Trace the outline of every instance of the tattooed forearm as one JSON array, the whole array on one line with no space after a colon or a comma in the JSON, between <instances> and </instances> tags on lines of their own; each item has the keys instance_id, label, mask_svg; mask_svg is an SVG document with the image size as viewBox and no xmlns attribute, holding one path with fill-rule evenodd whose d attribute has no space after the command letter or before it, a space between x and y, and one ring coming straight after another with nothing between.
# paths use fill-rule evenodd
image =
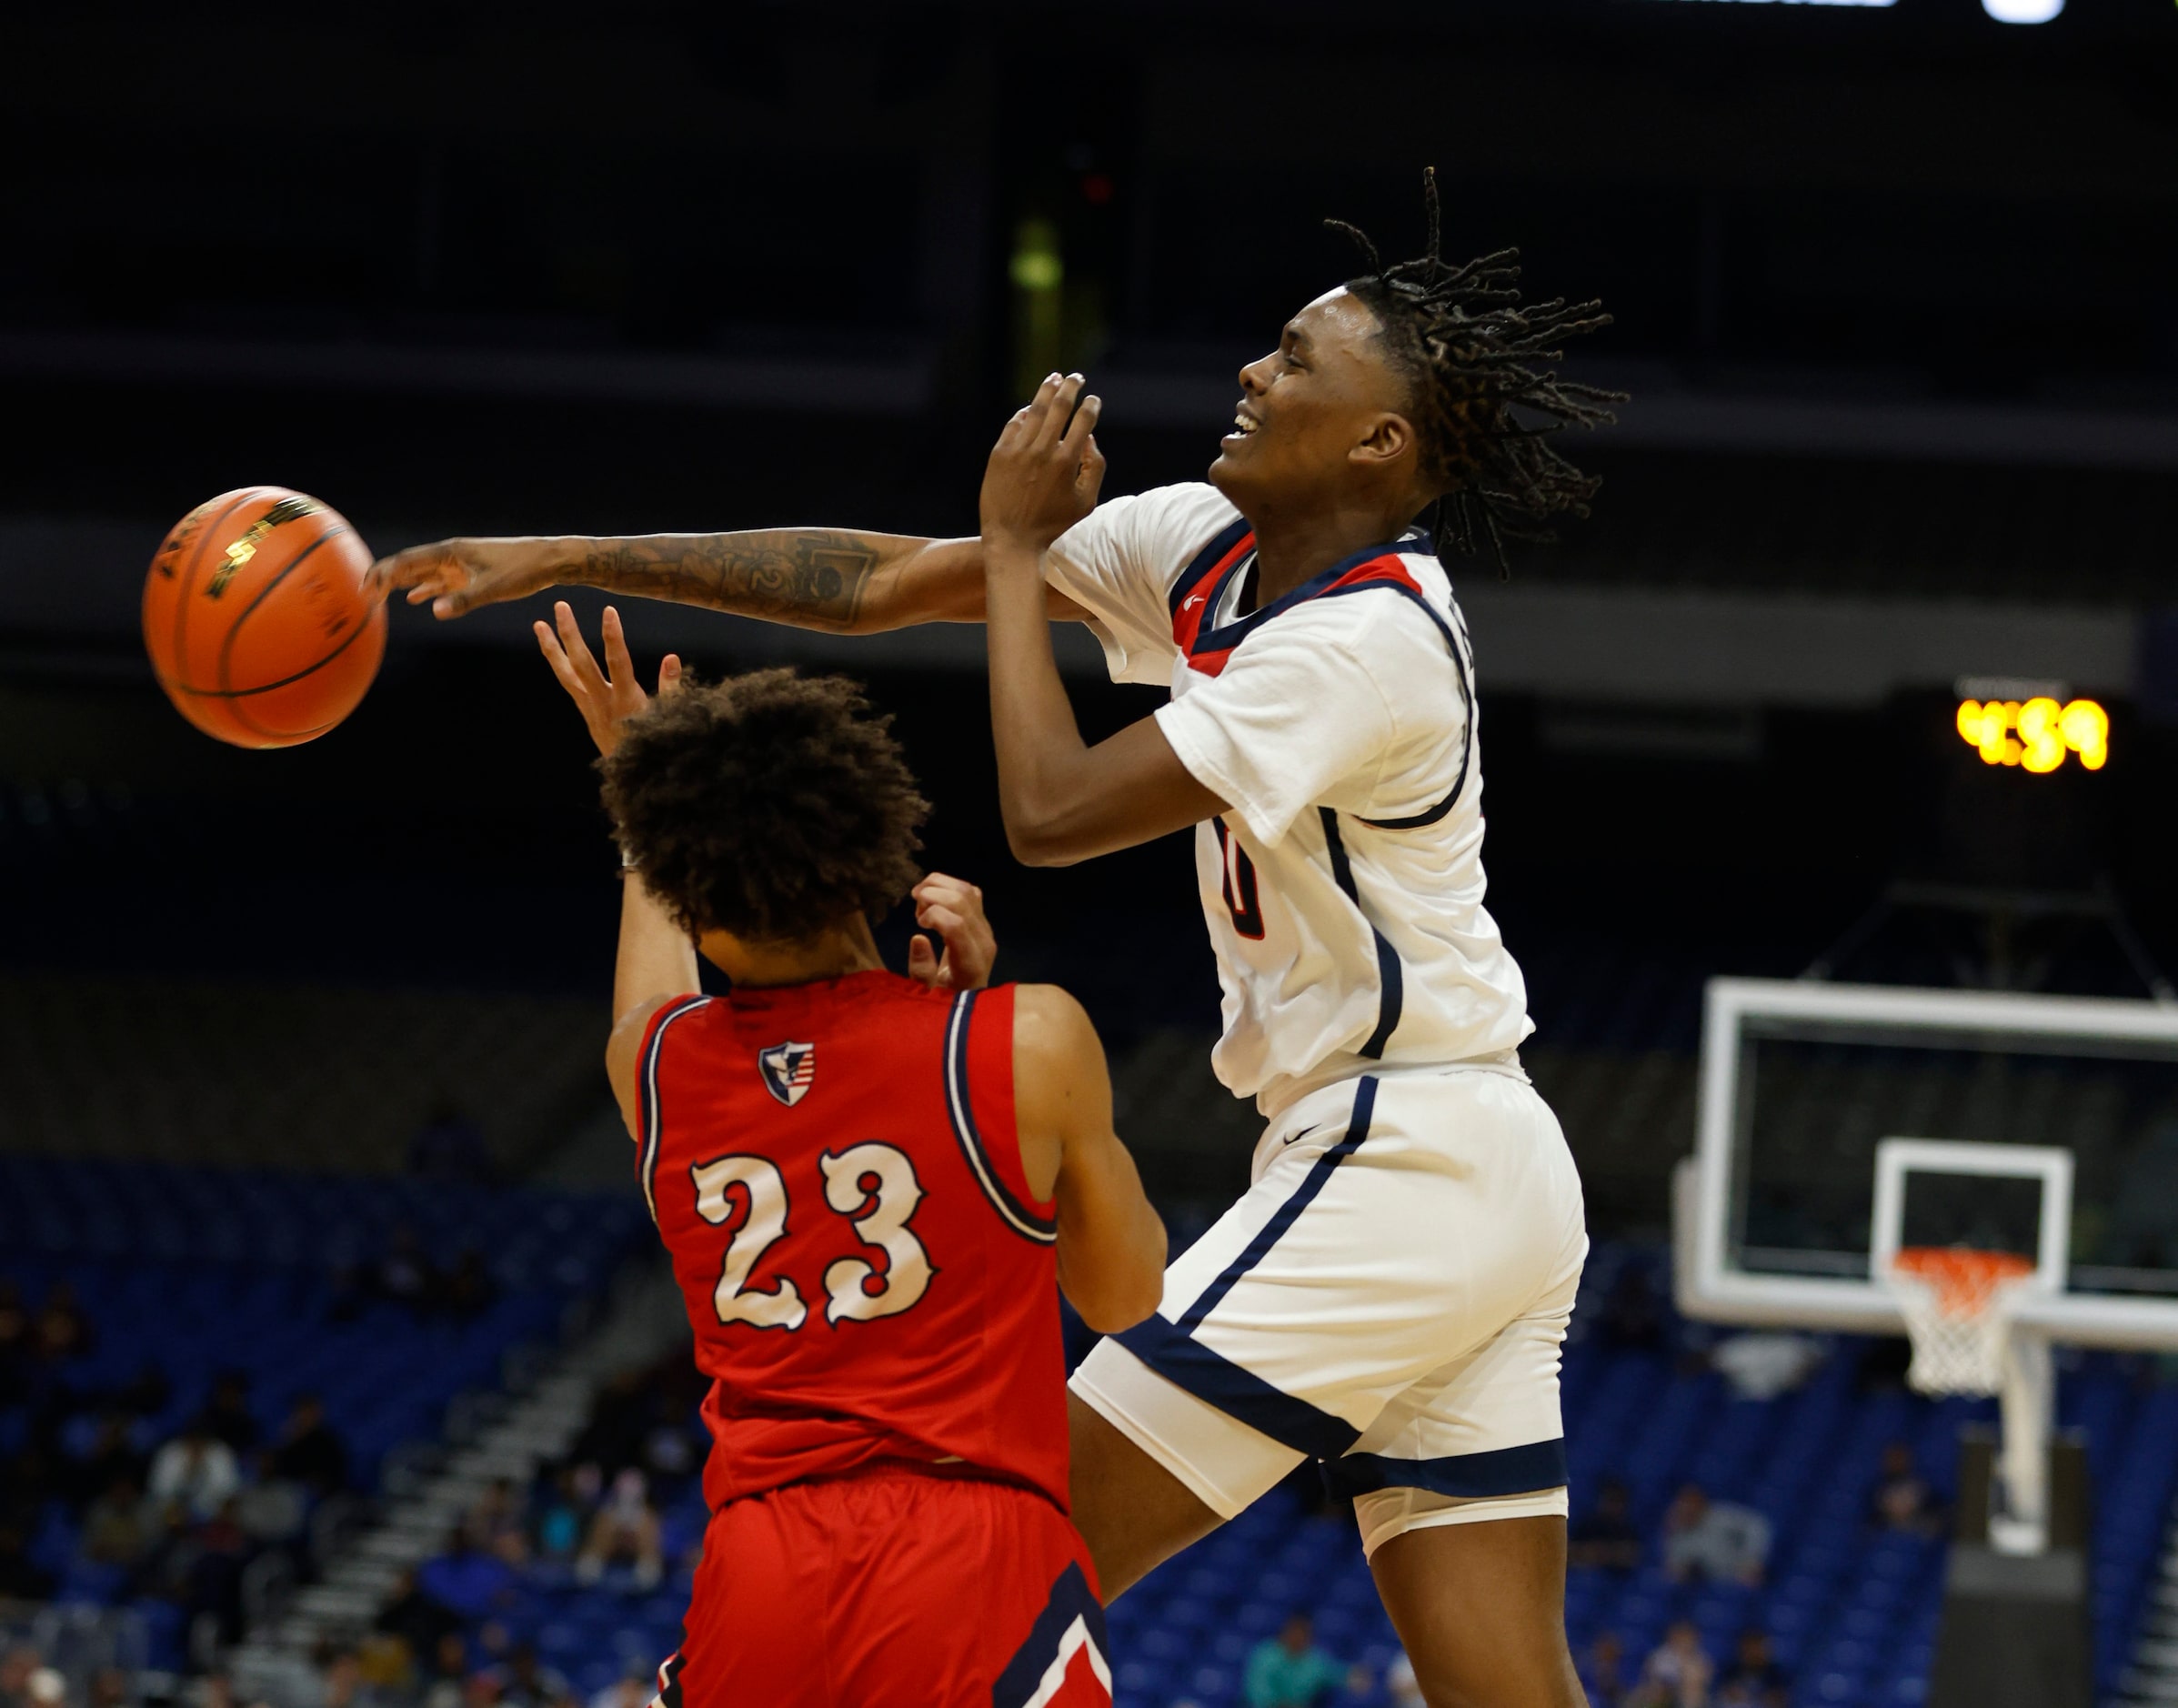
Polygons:
<instances>
[{"instance_id":1,"label":"tattooed forearm","mask_svg":"<svg viewBox=\"0 0 2178 1708\"><path fill-rule=\"evenodd\" d=\"M698 605L798 626L839 630L853 629L882 555L878 541L853 533L811 530L778 530L702 536L663 536L589 541L568 578L607 590Z\"/></svg>"}]
</instances>

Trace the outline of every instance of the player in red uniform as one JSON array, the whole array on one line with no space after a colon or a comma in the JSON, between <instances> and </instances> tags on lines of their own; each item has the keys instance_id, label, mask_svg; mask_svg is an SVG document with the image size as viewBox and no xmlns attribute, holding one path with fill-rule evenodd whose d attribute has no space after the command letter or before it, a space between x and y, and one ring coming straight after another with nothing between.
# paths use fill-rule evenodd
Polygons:
<instances>
[{"instance_id":1,"label":"player in red uniform","mask_svg":"<svg viewBox=\"0 0 2178 1708\"><path fill-rule=\"evenodd\" d=\"M563 603L538 642L597 738L607 804L627 866L607 1068L637 1150L637 1174L687 1301L714 1443L704 1482L712 1513L681 1650L660 1671L663 1708L1022 1708L1109 1703L1102 1616L1089 1552L1067 1516L1068 1427L1057 1293L1061 1287L1091 1328L1113 1331L1147 1317L1160 1298L1165 1233L1111 1125L1110 1090L1098 1038L1078 1004L1053 986L984 986L993 949L976 890L949 878L914 879L915 829L928 810L890 734L851 683L771 670L686 689L670 658L648 705L609 609L601 671ZM884 970L868 926L910 887L943 954L918 937L908 978ZM700 995L697 949L733 981L728 996Z\"/></svg>"}]
</instances>

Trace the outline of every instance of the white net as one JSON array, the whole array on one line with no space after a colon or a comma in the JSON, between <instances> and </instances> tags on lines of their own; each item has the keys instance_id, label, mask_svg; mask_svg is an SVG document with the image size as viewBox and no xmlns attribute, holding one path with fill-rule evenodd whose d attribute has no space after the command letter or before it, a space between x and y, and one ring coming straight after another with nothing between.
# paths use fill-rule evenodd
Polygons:
<instances>
[{"instance_id":1,"label":"white net","mask_svg":"<svg viewBox=\"0 0 2178 1708\"><path fill-rule=\"evenodd\" d=\"M1949 1249L1912 1248L1902 1251L1886 1279L1902 1314L1914 1354L1907 1380L1917 1391L1930 1394L1995 1395L2002 1390L2014 1301L2033 1275L2032 1264L2012 1254Z\"/></svg>"}]
</instances>

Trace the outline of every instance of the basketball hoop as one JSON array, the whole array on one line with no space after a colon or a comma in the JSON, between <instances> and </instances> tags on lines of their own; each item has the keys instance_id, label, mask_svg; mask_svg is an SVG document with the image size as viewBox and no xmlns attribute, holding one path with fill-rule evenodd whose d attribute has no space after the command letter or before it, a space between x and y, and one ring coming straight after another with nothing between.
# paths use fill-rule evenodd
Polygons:
<instances>
[{"instance_id":1,"label":"basketball hoop","mask_svg":"<svg viewBox=\"0 0 2178 1708\"><path fill-rule=\"evenodd\" d=\"M2032 1261L2012 1253L1960 1248L1911 1247L1899 1250L1886 1278L1904 1320L1913 1352L1908 1381L1922 1393L1995 1395L2002 1389L2014 1299L2036 1271Z\"/></svg>"}]
</instances>

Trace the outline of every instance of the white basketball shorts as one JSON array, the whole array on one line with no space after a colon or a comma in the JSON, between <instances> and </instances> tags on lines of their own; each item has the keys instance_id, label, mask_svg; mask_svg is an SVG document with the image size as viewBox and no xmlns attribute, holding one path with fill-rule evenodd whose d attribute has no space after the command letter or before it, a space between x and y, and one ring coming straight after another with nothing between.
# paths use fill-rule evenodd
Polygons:
<instances>
[{"instance_id":1,"label":"white basketball shorts","mask_svg":"<svg viewBox=\"0 0 2178 1708\"><path fill-rule=\"evenodd\" d=\"M1559 1398L1560 1356L1587 1249L1580 1179L1555 1117L1517 1067L1383 1070L1309 1093L1272 1120L1256 1149L1250 1190L1169 1268L1159 1312L1096 1347L1073 1376L1075 1392L1226 1519L1239 1513L1309 1456L1320 1459L1332 1489L1355 1500L1370 1550L1410 1528L1565 1512L1566 1467Z\"/></svg>"}]
</instances>

